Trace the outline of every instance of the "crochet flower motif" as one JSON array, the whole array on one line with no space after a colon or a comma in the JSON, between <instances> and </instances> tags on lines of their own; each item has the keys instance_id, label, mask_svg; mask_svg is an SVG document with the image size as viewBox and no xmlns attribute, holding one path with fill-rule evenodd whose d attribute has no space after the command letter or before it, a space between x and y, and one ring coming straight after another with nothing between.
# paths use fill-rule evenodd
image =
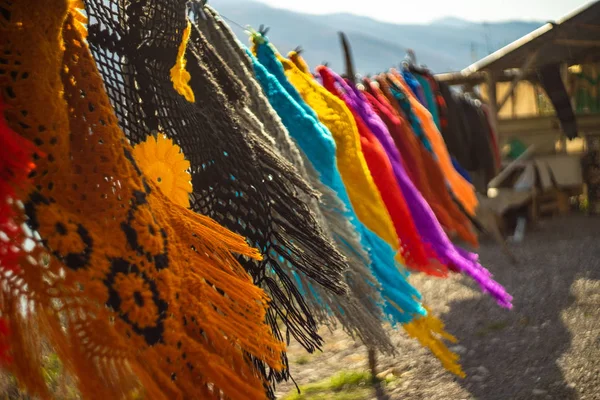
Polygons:
<instances>
[{"instance_id":1,"label":"crochet flower motif","mask_svg":"<svg viewBox=\"0 0 600 400\"><path fill-rule=\"evenodd\" d=\"M190 162L186 160L181 148L163 134L158 133L155 137L150 135L146 141L135 146L133 150L133 155L143 173L157 184L160 188L163 194L175 203L189 209L189 195L192 191L191 176L188 171L190 167Z\"/></svg>"},{"instance_id":2,"label":"crochet flower motif","mask_svg":"<svg viewBox=\"0 0 600 400\"><path fill-rule=\"evenodd\" d=\"M153 294L149 282L143 274L128 274L118 273L115 279L114 287L118 294L121 300L120 307L121 312L133 323L142 329L155 326L158 313L158 309L153 301Z\"/></svg>"}]
</instances>

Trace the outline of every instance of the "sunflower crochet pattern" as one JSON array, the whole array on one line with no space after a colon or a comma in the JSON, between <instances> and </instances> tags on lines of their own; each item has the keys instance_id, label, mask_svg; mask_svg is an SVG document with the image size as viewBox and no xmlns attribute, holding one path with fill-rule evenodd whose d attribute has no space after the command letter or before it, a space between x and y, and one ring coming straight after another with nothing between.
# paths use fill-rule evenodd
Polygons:
<instances>
[{"instance_id":1,"label":"sunflower crochet pattern","mask_svg":"<svg viewBox=\"0 0 600 400\"><path fill-rule=\"evenodd\" d=\"M190 164L186 159L180 147L175 144L164 135L159 133L157 136L149 136L146 141L134 146L133 153L134 158L144 174L159 186L163 194L176 204L186 208L190 207L189 196L192 191L191 176L189 172Z\"/></svg>"},{"instance_id":2,"label":"sunflower crochet pattern","mask_svg":"<svg viewBox=\"0 0 600 400\"><path fill-rule=\"evenodd\" d=\"M77 15L66 0L47 0L42 8L38 0L0 3L0 49L4 61L0 70L0 95L8 107L3 111L10 129L39 148L33 159L37 168L30 174L31 186L13 186L24 207L14 207L17 223L27 222L31 246L21 248L18 271L3 275L4 290L0 293L0 313L11 322L10 346L14 361L8 368L33 397L52 398L40 370L42 346L50 342L68 372L75 377L83 399L120 399L136 393L147 399L220 398L242 399L266 397L263 380L249 356L277 370L281 368L280 355L284 349L264 322L268 299L262 290L254 286L231 252L259 260L261 255L242 238L209 219L173 203L150 177L143 173L118 123L95 64L84 40Z\"/></svg>"},{"instance_id":3,"label":"sunflower crochet pattern","mask_svg":"<svg viewBox=\"0 0 600 400\"><path fill-rule=\"evenodd\" d=\"M260 132L239 117L248 95L231 71L210 46L202 32L193 24L188 38L187 0L143 0L132 2L113 0L86 0L85 7L90 22L88 40L91 52L106 86L109 100L115 109L119 125L132 145L144 142L152 132L161 132L180 146L190 163L193 191L190 197L191 209L214 220L246 238L248 243L260 251L263 260L238 258L257 286L264 289L271 300L266 319L278 339L294 338L312 353L324 343L318 333L318 321L302 292L297 277L319 287L323 292L344 296L348 289L343 274L347 267L347 263L305 200L309 196L319 196L290 164L273 146L261 139ZM252 361L272 379L288 378L286 367L279 378L257 360ZM197 101L190 102L182 82L191 89ZM181 68L189 73L190 81L183 76ZM287 367L286 357L282 353L282 363ZM178 73L174 74L173 65L179 65Z\"/></svg>"}]
</instances>

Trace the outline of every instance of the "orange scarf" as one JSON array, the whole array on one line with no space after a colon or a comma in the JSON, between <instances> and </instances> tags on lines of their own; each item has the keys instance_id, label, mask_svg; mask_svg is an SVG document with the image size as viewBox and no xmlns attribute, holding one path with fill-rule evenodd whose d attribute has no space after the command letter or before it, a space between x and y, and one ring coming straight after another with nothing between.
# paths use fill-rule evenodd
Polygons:
<instances>
[{"instance_id":1,"label":"orange scarf","mask_svg":"<svg viewBox=\"0 0 600 400\"><path fill-rule=\"evenodd\" d=\"M412 107L421 124L426 135L432 146L445 177L453 192L465 209L471 215L475 215L478 202L473 186L467 181L455 170L445 143L428 110L419 101L413 94L401 75L398 71L392 70L389 76L402 89L404 93L409 99Z\"/></svg>"},{"instance_id":2,"label":"orange scarf","mask_svg":"<svg viewBox=\"0 0 600 400\"><path fill-rule=\"evenodd\" d=\"M390 131L397 147L406 161L407 170L412 180L432 209L440 223L448 232L449 236L456 232L464 240L471 245L477 247L478 241L476 236L467 217L461 212L456 204L452 199L448 190L444 176L439 165L432 156L419 142L417 137L411 129L409 122L404 119L397 103L390 92L384 77L378 80L380 88L372 86L372 90L381 103L386 105L395 118L389 122Z\"/></svg>"}]
</instances>

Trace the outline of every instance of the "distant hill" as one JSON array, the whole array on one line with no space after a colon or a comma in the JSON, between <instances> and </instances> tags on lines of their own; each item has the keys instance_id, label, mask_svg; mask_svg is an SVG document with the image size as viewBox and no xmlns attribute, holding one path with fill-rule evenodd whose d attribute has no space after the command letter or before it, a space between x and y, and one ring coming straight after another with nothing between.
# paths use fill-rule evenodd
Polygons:
<instances>
[{"instance_id":1,"label":"distant hill","mask_svg":"<svg viewBox=\"0 0 600 400\"><path fill-rule=\"evenodd\" d=\"M270 27L268 37L283 54L299 45L304 49L303 55L311 67L326 61L336 70L343 68L343 60L337 32L344 31L349 38L358 72L365 74L379 72L398 65L404 58L408 47L415 51L418 63L426 65L436 73L460 70L481 58L541 26L543 22L528 22L512 21L496 23L476 23L456 18L444 18L428 24L395 24L382 22L366 17L343 13L326 15L314 15L273 8L252 0L211 0L210 4L224 16L243 26L249 25L257 29L260 24ZM241 27L228 23L243 42L248 44L248 38Z\"/></svg>"}]
</instances>

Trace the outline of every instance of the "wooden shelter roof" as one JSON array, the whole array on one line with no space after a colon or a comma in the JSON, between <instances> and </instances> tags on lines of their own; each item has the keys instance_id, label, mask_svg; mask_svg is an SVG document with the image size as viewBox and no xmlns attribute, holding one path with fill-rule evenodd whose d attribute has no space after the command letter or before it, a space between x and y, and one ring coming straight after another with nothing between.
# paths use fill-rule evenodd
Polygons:
<instances>
[{"instance_id":1,"label":"wooden shelter roof","mask_svg":"<svg viewBox=\"0 0 600 400\"><path fill-rule=\"evenodd\" d=\"M461 71L461 75L466 76L487 70L499 72L515 68L521 68L533 53L537 53L529 68L535 69L545 65L560 63L578 64L600 60L600 1L594 1L557 21L548 23L473 64Z\"/></svg>"}]
</instances>

